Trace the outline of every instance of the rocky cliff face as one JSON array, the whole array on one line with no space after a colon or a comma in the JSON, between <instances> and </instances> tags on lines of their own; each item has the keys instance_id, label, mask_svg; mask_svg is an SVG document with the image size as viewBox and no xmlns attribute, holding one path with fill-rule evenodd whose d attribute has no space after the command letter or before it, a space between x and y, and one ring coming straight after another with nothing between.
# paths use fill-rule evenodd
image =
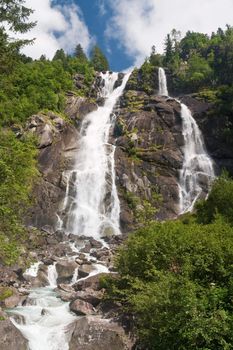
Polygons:
<instances>
[{"instance_id":1,"label":"rocky cliff face","mask_svg":"<svg viewBox=\"0 0 233 350\"><path fill-rule=\"evenodd\" d=\"M203 134L207 150L211 156L215 163L216 173L219 174L221 170L225 169L233 176L233 158L232 147L228 144L224 135L229 127L229 122L227 117L223 115L219 115L216 111L216 108L214 104L205 101L194 94L192 95L181 96L181 100L189 107Z\"/></svg>"},{"instance_id":2,"label":"rocky cliff face","mask_svg":"<svg viewBox=\"0 0 233 350\"><path fill-rule=\"evenodd\" d=\"M179 212L179 190L178 186L180 170L182 166L182 149L184 141L182 134L182 123L180 115L180 105L175 99L158 96L158 70L154 69L149 75L141 70L135 70L128 81L125 91L114 111L117 116L115 127L112 129L110 142L116 145L116 178L121 207L121 226L124 233L152 219L164 220L176 217ZM88 98L68 93L66 110L67 120L53 114L31 116L26 128L35 133L39 140L39 167L41 174L41 178L34 191L36 202L27 219L27 224L41 228L45 225L49 225L53 231L58 223L57 212L62 218L62 202L64 198L66 189L66 179L65 172L72 169L78 148L79 130L83 117L104 102L98 96L99 87L101 81L98 76ZM214 116L210 119L210 114L213 109L213 105L191 96L182 96L181 101L188 105L202 130L208 151L215 161L217 173L224 167L233 174L233 162L231 150L225 146L224 141L220 136L220 131L224 124L224 119ZM119 74L118 86L124 75Z\"/></svg>"},{"instance_id":3,"label":"rocky cliff face","mask_svg":"<svg viewBox=\"0 0 233 350\"><path fill-rule=\"evenodd\" d=\"M118 189L121 202L121 223L124 230L132 229L136 225L153 218L163 219L174 218L178 213L178 187L179 171L182 166L182 153L181 148L183 144L182 129L182 125L180 115L180 106L178 102L173 99L168 99L164 97L157 97L156 91L148 93L142 90L136 82L134 74L127 84L125 92L120 101L117 113L117 121L112 136L117 146L116 157L116 169Z\"/></svg>"}]
</instances>

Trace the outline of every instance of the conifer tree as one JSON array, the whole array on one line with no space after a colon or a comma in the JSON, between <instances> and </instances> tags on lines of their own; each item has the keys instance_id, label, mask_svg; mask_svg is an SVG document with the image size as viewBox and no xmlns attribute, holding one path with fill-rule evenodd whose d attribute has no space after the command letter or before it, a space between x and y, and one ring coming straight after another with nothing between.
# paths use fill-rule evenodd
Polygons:
<instances>
[{"instance_id":1,"label":"conifer tree","mask_svg":"<svg viewBox=\"0 0 233 350\"><path fill-rule=\"evenodd\" d=\"M87 61L87 57L81 45L79 44L78 44L75 49L75 57L79 59L79 60L84 62Z\"/></svg>"},{"instance_id":2,"label":"conifer tree","mask_svg":"<svg viewBox=\"0 0 233 350\"><path fill-rule=\"evenodd\" d=\"M92 49L91 56L91 62L93 66L96 71L105 71L109 70L109 64L107 59L99 47L97 45Z\"/></svg>"}]
</instances>

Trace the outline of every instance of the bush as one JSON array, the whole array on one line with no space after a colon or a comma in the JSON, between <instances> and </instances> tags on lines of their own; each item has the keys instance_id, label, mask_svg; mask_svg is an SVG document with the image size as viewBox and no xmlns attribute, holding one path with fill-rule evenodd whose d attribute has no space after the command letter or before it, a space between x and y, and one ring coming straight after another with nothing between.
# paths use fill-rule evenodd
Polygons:
<instances>
[{"instance_id":1,"label":"bush","mask_svg":"<svg viewBox=\"0 0 233 350\"><path fill-rule=\"evenodd\" d=\"M195 223L185 224L179 221L162 223L154 223L130 236L125 245L120 249L116 264L119 272L119 278L105 282L109 297L122 303L124 310L135 316L137 333L143 348L164 350L209 349L233 349L232 329L233 325L232 311L233 283L233 228L226 223L219 217L214 223L207 225L202 225Z\"/></svg>"},{"instance_id":2,"label":"bush","mask_svg":"<svg viewBox=\"0 0 233 350\"><path fill-rule=\"evenodd\" d=\"M31 204L30 195L33 183L38 175L35 158L37 154L37 150L35 144L35 140L26 136L20 140L16 138L12 131L0 130L0 258L0 263L12 264L18 259L20 243L25 239L25 232L22 223L22 217L30 204Z\"/></svg>"},{"instance_id":3,"label":"bush","mask_svg":"<svg viewBox=\"0 0 233 350\"><path fill-rule=\"evenodd\" d=\"M211 193L209 195L206 201L202 201L196 205L197 211L197 218L200 223L208 223L212 222L217 214L222 215L229 223L233 224L233 180L226 174L228 173L224 173L217 179L216 179L212 187Z\"/></svg>"}]
</instances>

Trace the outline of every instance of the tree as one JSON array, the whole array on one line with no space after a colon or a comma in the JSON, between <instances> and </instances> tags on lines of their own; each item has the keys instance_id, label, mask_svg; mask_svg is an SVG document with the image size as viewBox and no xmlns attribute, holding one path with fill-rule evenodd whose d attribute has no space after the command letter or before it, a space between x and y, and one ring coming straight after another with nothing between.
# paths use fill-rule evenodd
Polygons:
<instances>
[{"instance_id":1,"label":"tree","mask_svg":"<svg viewBox=\"0 0 233 350\"><path fill-rule=\"evenodd\" d=\"M65 61L67 57L63 49L60 49L56 51L54 57L53 56L53 61L57 60L61 60L63 62Z\"/></svg>"},{"instance_id":2,"label":"tree","mask_svg":"<svg viewBox=\"0 0 233 350\"><path fill-rule=\"evenodd\" d=\"M167 36L165 40L165 63L167 64L171 63L173 56L174 51L173 50L173 44L170 34L167 34Z\"/></svg>"},{"instance_id":3,"label":"tree","mask_svg":"<svg viewBox=\"0 0 233 350\"><path fill-rule=\"evenodd\" d=\"M77 58L81 61L85 62L87 61L87 57L83 50L82 46L79 44L78 44L75 49L75 57Z\"/></svg>"},{"instance_id":4,"label":"tree","mask_svg":"<svg viewBox=\"0 0 233 350\"><path fill-rule=\"evenodd\" d=\"M34 27L35 23L36 22L28 22L29 16L34 11L28 8L23 5L25 2L24 0L2 0L0 3L0 22L2 23L6 22L9 24L10 28L13 32L17 32L24 33Z\"/></svg>"},{"instance_id":5,"label":"tree","mask_svg":"<svg viewBox=\"0 0 233 350\"><path fill-rule=\"evenodd\" d=\"M7 24L10 30L16 33L24 33L28 31L35 26L36 22L29 22L29 16L33 11L23 5L25 1L23 0L2 0L0 3L0 48L0 65L1 69L0 72L8 72L14 65L13 63L18 56L20 48L27 44L32 43L32 40L12 40L6 32L5 25Z\"/></svg>"},{"instance_id":6,"label":"tree","mask_svg":"<svg viewBox=\"0 0 233 350\"><path fill-rule=\"evenodd\" d=\"M149 59L149 63L154 66L158 67L162 66L162 56L160 54L156 53L156 48L154 44L151 49L151 53Z\"/></svg>"},{"instance_id":7,"label":"tree","mask_svg":"<svg viewBox=\"0 0 233 350\"><path fill-rule=\"evenodd\" d=\"M108 71L109 69L109 64L107 59L101 50L98 46L94 46L94 47L91 52L91 62L93 66L96 71Z\"/></svg>"},{"instance_id":8,"label":"tree","mask_svg":"<svg viewBox=\"0 0 233 350\"><path fill-rule=\"evenodd\" d=\"M188 31L185 36L180 42L181 58L187 61L191 54L195 53L202 54L203 50L207 47L209 43L209 39L208 35L201 33Z\"/></svg>"}]
</instances>

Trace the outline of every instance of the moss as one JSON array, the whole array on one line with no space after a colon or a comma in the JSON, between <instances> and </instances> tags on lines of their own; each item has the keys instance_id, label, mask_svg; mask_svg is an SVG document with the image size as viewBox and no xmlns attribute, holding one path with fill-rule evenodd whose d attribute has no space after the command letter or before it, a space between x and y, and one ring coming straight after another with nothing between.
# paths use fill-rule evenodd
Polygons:
<instances>
[{"instance_id":1,"label":"moss","mask_svg":"<svg viewBox=\"0 0 233 350\"><path fill-rule=\"evenodd\" d=\"M3 301L8 298L12 296L13 295L13 291L10 288L6 287L0 287L0 301Z\"/></svg>"}]
</instances>

